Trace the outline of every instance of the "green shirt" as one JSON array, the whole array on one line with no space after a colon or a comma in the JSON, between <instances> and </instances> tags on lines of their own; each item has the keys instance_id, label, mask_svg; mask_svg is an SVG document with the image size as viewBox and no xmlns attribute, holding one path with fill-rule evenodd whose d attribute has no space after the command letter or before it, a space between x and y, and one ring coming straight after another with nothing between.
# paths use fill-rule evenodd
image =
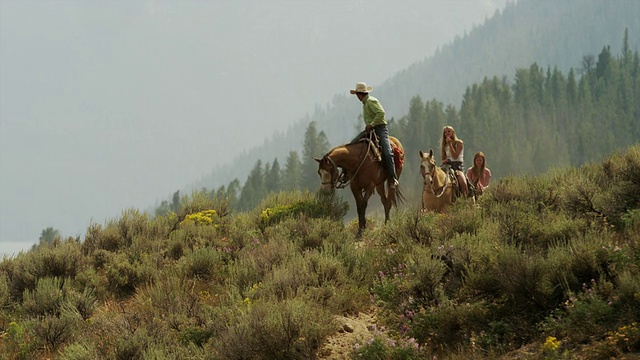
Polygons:
<instances>
[{"instance_id":1,"label":"green shirt","mask_svg":"<svg viewBox=\"0 0 640 360\"><path fill-rule=\"evenodd\" d=\"M386 125L387 123L385 119L385 112L383 108L378 99L369 95L366 95L363 100L363 116L365 124L374 126L381 125Z\"/></svg>"}]
</instances>

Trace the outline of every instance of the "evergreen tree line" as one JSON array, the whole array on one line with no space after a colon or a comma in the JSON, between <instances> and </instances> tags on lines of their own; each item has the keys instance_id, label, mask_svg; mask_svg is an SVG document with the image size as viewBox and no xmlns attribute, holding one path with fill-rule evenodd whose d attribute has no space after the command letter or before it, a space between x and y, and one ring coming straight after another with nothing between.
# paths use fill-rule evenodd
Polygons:
<instances>
[{"instance_id":1,"label":"evergreen tree line","mask_svg":"<svg viewBox=\"0 0 640 360\"><path fill-rule=\"evenodd\" d=\"M401 183L408 198L415 197L421 192L418 151L432 148L439 154L440 139L444 125L452 125L465 145L465 165L470 166L475 152L482 151L486 154L488 167L492 170L494 180L509 175L542 173L553 167L576 166L599 159L617 149L636 143L640 137L640 58L637 51L630 50L628 31L625 31L621 53L617 56L611 53L610 46L605 46L597 57L590 55L583 56L579 70L570 69L567 76L555 67L545 69L534 63L529 68L516 69L513 85L505 78L486 78L480 83L467 87L459 110L436 99L424 101L418 96L411 99L408 114L397 120L389 118L390 134L399 138L405 148L406 160ZM227 199L233 209L243 211L251 209L270 193L298 189L316 189L319 185L316 162L312 157L319 157L331 149L324 131L318 131L316 122L311 120L306 130L301 158L296 151L290 151L283 168L276 157L270 164L258 159L242 187L237 179L225 186L210 191L205 188L201 190L213 198ZM176 210L179 205L179 192L175 192L171 205L165 201L156 211L157 215Z\"/></svg>"}]
</instances>

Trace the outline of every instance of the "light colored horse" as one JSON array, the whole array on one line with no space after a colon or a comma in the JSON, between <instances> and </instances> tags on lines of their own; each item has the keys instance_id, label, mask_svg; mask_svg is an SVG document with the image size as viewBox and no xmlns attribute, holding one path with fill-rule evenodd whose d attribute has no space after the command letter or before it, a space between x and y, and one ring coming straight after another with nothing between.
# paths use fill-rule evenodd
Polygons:
<instances>
[{"instance_id":1,"label":"light colored horse","mask_svg":"<svg viewBox=\"0 0 640 360\"><path fill-rule=\"evenodd\" d=\"M399 187L395 188L391 187L392 182L388 181L381 162L376 157L376 152L369 141L360 142L337 146L331 150L321 159L315 158L319 164L318 171L322 184L322 189L326 192L331 192L338 188L346 186L346 184L339 185L339 168L344 169L348 175L348 183L353 194L355 201L358 215L359 225L357 236L360 237L366 226L366 219L365 215L368 201L375 189L379 195L384 208L385 222L389 220L389 213L392 206L397 206L397 200L403 201L403 197ZM393 144L397 177L400 178L404 161L404 149L397 138L389 135L389 139Z\"/></svg>"},{"instance_id":2,"label":"light colored horse","mask_svg":"<svg viewBox=\"0 0 640 360\"><path fill-rule=\"evenodd\" d=\"M419 154L421 161L420 167L423 180L422 205L422 210L427 211L444 212L447 206L451 204L455 201L455 189L456 183L448 176L446 172L436 165L434 158L434 154L431 148L428 154L420 150Z\"/></svg>"}]
</instances>

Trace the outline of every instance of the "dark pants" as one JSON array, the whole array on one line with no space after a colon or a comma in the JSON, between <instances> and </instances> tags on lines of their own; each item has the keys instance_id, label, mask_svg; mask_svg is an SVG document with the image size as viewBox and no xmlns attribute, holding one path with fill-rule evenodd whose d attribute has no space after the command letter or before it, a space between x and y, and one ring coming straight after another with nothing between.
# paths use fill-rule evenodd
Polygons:
<instances>
[{"instance_id":1,"label":"dark pants","mask_svg":"<svg viewBox=\"0 0 640 360\"><path fill-rule=\"evenodd\" d=\"M389 134L387 125L378 125L374 127L374 130L379 139L381 150L381 154L383 166L388 178L391 179L397 179L395 169L395 165L393 153L389 138ZM350 143L356 143L367 136L367 132L368 131L364 130L355 137Z\"/></svg>"}]
</instances>

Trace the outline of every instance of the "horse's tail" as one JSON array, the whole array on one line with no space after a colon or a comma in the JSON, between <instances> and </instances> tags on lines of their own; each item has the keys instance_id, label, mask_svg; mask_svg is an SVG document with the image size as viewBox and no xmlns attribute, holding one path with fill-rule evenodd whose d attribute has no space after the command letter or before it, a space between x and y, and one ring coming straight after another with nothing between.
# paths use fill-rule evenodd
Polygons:
<instances>
[{"instance_id":1,"label":"horse's tail","mask_svg":"<svg viewBox=\"0 0 640 360\"><path fill-rule=\"evenodd\" d=\"M404 195L400 186L399 185L394 188L390 188L389 194L392 205L393 206L397 208L398 207L398 203L399 201L401 205L406 203L406 199Z\"/></svg>"}]
</instances>

